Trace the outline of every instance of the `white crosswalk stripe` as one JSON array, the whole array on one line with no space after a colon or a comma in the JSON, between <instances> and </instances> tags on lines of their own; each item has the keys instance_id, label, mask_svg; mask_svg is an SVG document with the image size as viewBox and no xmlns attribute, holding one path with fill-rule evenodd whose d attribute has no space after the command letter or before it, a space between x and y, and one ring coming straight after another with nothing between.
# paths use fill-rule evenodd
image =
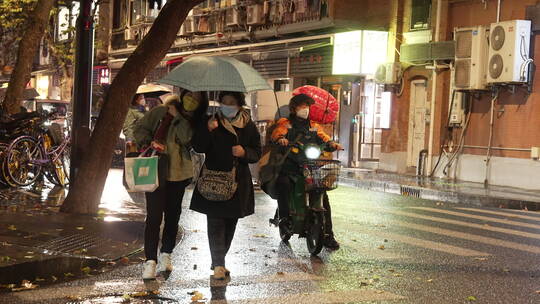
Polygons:
<instances>
[{"instance_id":1,"label":"white crosswalk stripe","mask_svg":"<svg viewBox=\"0 0 540 304\"><path fill-rule=\"evenodd\" d=\"M493 238L475 235L473 234L460 232L431 226L422 225L406 222L395 220L392 225L397 225L402 227L448 236L450 237L463 239L486 244L496 246L519 250L533 253L540 254L540 247L532 246Z\"/></svg>"},{"instance_id":2,"label":"white crosswalk stripe","mask_svg":"<svg viewBox=\"0 0 540 304\"><path fill-rule=\"evenodd\" d=\"M481 213L497 215L506 217L511 218L516 218L523 219L527 220L540 221L540 213L536 216L532 216L511 212L504 212L510 210L505 210L497 211L485 209L471 208L458 208L460 207L454 209L458 210L469 211Z\"/></svg>"},{"instance_id":3,"label":"white crosswalk stripe","mask_svg":"<svg viewBox=\"0 0 540 304\"><path fill-rule=\"evenodd\" d=\"M515 221L510 220L478 215L470 214L462 212L458 212L445 209L441 209L424 207L413 207L410 209L420 210L451 215L467 218L477 219L485 221L511 225L516 226L535 229L540 229L540 225L533 224Z\"/></svg>"},{"instance_id":4,"label":"white crosswalk stripe","mask_svg":"<svg viewBox=\"0 0 540 304\"><path fill-rule=\"evenodd\" d=\"M540 233L535 233L527 232L511 229L493 226L485 224L480 224L462 221L463 220L456 220L433 216L426 215L410 212L396 210L386 209L378 209L382 212L385 212L391 214L420 219L436 222L449 224L466 227L479 229L489 231L513 235L521 237L536 239L540 239Z\"/></svg>"}]
</instances>

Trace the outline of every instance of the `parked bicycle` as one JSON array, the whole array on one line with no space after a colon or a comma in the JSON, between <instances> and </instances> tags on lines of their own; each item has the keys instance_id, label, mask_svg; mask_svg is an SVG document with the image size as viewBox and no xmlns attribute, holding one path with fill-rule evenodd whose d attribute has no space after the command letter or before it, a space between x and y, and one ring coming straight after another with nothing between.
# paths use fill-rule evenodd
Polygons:
<instances>
[{"instance_id":1,"label":"parked bicycle","mask_svg":"<svg viewBox=\"0 0 540 304\"><path fill-rule=\"evenodd\" d=\"M25 134L16 138L8 144L0 144L0 153L4 159L2 166L2 175L5 182L11 186L27 186L35 182L42 174L52 183L59 186L66 186L69 182L70 144L70 139L69 130L56 123L50 123L58 117L55 113L49 114L45 112L38 120L34 120L26 126Z\"/></svg>"}]
</instances>

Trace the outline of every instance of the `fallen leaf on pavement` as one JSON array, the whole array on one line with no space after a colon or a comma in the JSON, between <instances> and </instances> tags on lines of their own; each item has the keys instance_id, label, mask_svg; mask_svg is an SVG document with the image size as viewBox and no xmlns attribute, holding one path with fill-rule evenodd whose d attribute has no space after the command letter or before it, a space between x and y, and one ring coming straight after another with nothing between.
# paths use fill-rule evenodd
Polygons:
<instances>
[{"instance_id":1,"label":"fallen leaf on pavement","mask_svg":"<svg viewBox=\"0 0 540 304\"><path fill-rule=\"evenodd\" d=\"M53 282L58 280L59 279L55 276L51 276L51 278Z\"/></svg>"},{"instance_id":2,"label":"fallen leaf on pavement","mask_svg":"<svg viewBox=\"0 0 540 304\"><path fill-rule=\"evenodd\" d=\"M469 301L475 301L478 299L474 296L468 296L467 299Z\"/></svg>"},{"instance_id":3,"label":"fallen leaf on pavement","mask_svg":"<svg viewBox=\"0 0 540 304\"><path fill-rule=\"evenodd\" d=\"M26 255L28 256L24 256L24 258L28 259L32 259L35 257L31 255Z\"/></svg>"},{"instance_id":4,"label":"fallen leaf on pavement","mask_svg":"<svg viewBox=\"0 0 540 304\"><path fill-rule=\"evenodd\" d=\"M399 273L396 273L392 275L395 277L402 277L403 275Z\"/></svg>"},{"instance_id":5,"label":"fallen leaf on pavement","mask_svg":"<svg viewBox=\"0 0 540 304\"><path fill-rule=\"evenodd\" d=\"M197 270L197 264L196 264L194 265L193 266L193 270Z\"/></svg>"},{"instance_id":6,"label":"fallen leaf on pavement","mask_svg":"<svg viewBox=\"0 0 540 304\"><path fill-rule=\"evenodd\" d=\"M378 248L378 249L383 250L385 249L385 246L384 245L380 245Z\"/></svg>"},{"instance_id":7,"label":"fallen leaf on pavement","mask_svg":"<svg viewBox=\"0 0 540 304\"><path fill-rule=\"evenodd\" d=\"M144 291L140 291L142 292L137 292L130 295L133 297L144 297L149 295L148 292Z\"/></svg>"},{"instance_id":8,"label":"fallen leaf on pavement","mask_svg":"<svg viewBox=\"0 0 540 304\"><path fill-rule=\"evenodd\" d=\"M21 283L21 287L17 288L12 288L12 291L16 292L19 291L34 289L40 286L34 284L27 280L23 280Z\"/></svg>"},{"instance_id":9,"label":"fallen leaf on pavement","mask_svg":"<svg viewBox=\"0 0 540 304\"><path fill-rule=\"evenodd\" d=\"M249 251L254 252L257 250L254 248L250 248Z\"/></svg>"},{"instance_id":10,"label":"fallen leaf on pavement","mask_svg":"<svg viewBox=\"0 0 540 304\"><path fill-rule=\"evenodd\" d=\"M41 281L45 281L45 279L43 278L37 277L36 276L35 281L40 282Z\"/></svg>"},{"instance_id":11,"label":"fallen leaf on pavement","mask_svg":"<svg viewBox=\"0 0 540 304\"><path fill-rule=\"evenodd\" d=\"M59 229L54 229L59 232L60 232L64 230L65 229L57 228Z\"/></svg>"},{"instance_id":12,"label":"fallen leaf on pavement","mask_svg":"<svg viewBox=\"0 0 540 304\"><path fill-rule=\"evenodd\" d=\"M82 226L80 226L75 228L78 230L84 230L84 227Z\"/></svg>"},{"instance_id":13,"label":"fallen leaf on pavement","mask_svg":"<svg viewBox=\"0 0 540 304\"><path fill-rule=\"evenodd\" d=\"M192 302L196 302L199 301L204 300L204 295L201 293L197 291L194 291L187 294L192 295L191 300Z\"/></svg>"},{"instance_id":14,"label":"fallen leaf on pavement","mask_svg":"<svg viewBox=\"0 0 540 304\"><path fill-rule=\"evenodd\" d=\"M501 271L506 272L510 272L510 269L508 268L503 268L503 270Z\"/></svg>"},{"instance_id":15,"label":"fallen leaf on pavement","mask_svg":"<svg viewBox=\"0 0 540 304\"><path fill-rule=\"evenodd\" d=\"M82 299L82 297L78 296L66 296L67 299L75 301L81 301Z\"/></svg>"},{"instance_id":16,"label":"fallen leaf on pavement","mask_svg":"<svg viewBox=\"0 0 540 304\"><path fill-rule=\"evenodd\" d=\"M6 228L11 231L16 231L17 229L15 225L10 225Z\"/></svg>"},{"instance_id":17,"label":"fallen leaf on pavement","mask_svg":"<svg viewBox=\"0 0 540 304\"><path fill-rule=\"evenodd\" d=\"M11 257L7 256L0 256L0 262L9 262L11 259Z\"/></svg>"},{"instance_id":18,"label":"fallen leaf on pavement","mask_svg":"<svg viewBox=\"0 0 540 304\"><path fill-rule=\"evenodd\" d=\"M191 250L198 250L198 248L196 247L191 247Z\"/></svg>"},{"instance_id":19,"label":"fallen leaf on pavement","mask_svg":"<svg viewBox=\"0 0 540 304\"><path fill-rule=\"evenodd\" d=\"M90 267L86 266L86 267L81 268L81 271L86 274L89 274L90 273L92 269Z\"/></svg>"},{"instance_id":20,"label":"fallen leaf on pavement","mask_svg":"<svg viewBox=\"0 0 540 304\"><path fill-rule=\"evenodd\" d=\"M69 273L64 273L64 276L67 277L73 277L74 275L73 274L68 272Z\"/></svg>"},{"instance_id":21,"label":"fallen leaf on pavement","mask_svg":"<svg viewBox=\"0 0 540 304\"><path fill-rule=\"evenodd\" d=\"M129 263L129 261L130 261L128 257L123 257L120 259L120 263L125 265Z\"/></svg>"},{"instance_id":22,"label":"fallen leaf on pavement","mask_svg":"<svg viewBox=\"0 0 540 304\"><path fill-rule=\"evenodd\" d=\"M377 290L375 291L377 294L381 294L385 292L382 290Z\"/></svg>"},{"instance_id":23,"label":"fallen leaf on pavement","mask_svg":"<svg viewBox=\"0 0 540 304\"><path fill-rule=\"evenodd\" d=\"M429 283L433 282L433 279L428 279L427 282Z\"/></svg>"},{"instance_id":24,"label":"fallen leaf on pavement","mask_svg":"<svg viewBox=\"0 0 540 304\"><path fill-rule=\"evenodd\" d=\"M488 259L484 257L476 257L473 259L480 261L485 261Z\"/></svg>"},{"instance_id":25,"label":"fallen leaf on pavement","mask_svg":"<svg viewBox=\"0 0 540 304\"><path fill-rule=\"evenodd\" d=\"M122 298L124 301L128 301L131 300L131 296L128 294L123 294Z\"/></svg>"},{"instance_id":26,"label":"fallen leaf on pavement","mask_svg":"<svg viewBox=\"0 0 540 304\"><path fill-rule=\"evenodd\" d=\"M268 236L264 234L256 234L254 235L253 236L253 237L258 238L268 238Z\"/></svg>"},{"instance_id":27,"label":"fallen leaf on pavement","mask_svg":"<svg viewBox=\"0 0 540 304\"><path fill-rule=\"evenodd\" d=\"M284 272L280 271L276 273L278 274L276 275L284 275Z\"/></svg>"}]
</instances>

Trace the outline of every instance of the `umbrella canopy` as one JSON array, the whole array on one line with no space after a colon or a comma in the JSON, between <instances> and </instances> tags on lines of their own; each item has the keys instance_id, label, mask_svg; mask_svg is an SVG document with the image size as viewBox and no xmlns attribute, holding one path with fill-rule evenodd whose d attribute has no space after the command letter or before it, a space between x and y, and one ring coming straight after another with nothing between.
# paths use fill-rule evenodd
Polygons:
<instances>
[{"instance_id":1,"label":"umbrella canopy","mask_svg":"<svg viewBox=\"0 0 540 304\"><path fill-rule=\"evenodd\" d=\"M153 84L149 83L151 84L144 84L139 86L136 92L136 94L141 94L154 96L158 96L173 92L169 88L157 84Z\"/></svg>"},{"instance_id":2,"label":"umbrella canopy","mask_svg":"<svg viewBox=\"0 0 540 304\"><path fill-rule=\"evenodd\" d=\"M195 56L188 59L159 81L159 82L180 87L192 91L224 91L247 92L272 89L265 79L254 69L245 63L231 57L223 56L215 56L211 57L203 56Z\"/></svg>"},{"instance_id":3,"label":"umbrella canopy","mask_svg":"<svg viewBox=\"0 0 540 304\"><path fill-rule=\"evenodd\" d=\"M312 98L316 102L310 106L310 119L316 122L323 124L333 123L336 119L337 115L339 111L339 102L327 91L321 88L313 86L308 85L297 88L293 91L293 95L304 94Z\"/></svg>"}]
</instances>

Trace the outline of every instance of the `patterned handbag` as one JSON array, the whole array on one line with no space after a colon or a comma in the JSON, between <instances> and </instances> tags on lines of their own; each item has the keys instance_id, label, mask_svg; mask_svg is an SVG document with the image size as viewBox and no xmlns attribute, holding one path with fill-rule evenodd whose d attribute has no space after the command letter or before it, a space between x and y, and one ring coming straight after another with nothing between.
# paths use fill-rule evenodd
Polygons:
<instances>
[{"instance_id":1,"label":"patterned handbag","mask_svg":"<svg viewBox=\"0 0 540 304\"><path fill-rule=\"evenodd\" d=\"M206 168L206 165L203 165L202 171L197 182L197 189L204 198L211 201L228 201L233 197L237 190L238 184L236 181L236 164L233 164L233 169L230 171L222 171L210 170Z\"/></svg>"}]
</instances>

